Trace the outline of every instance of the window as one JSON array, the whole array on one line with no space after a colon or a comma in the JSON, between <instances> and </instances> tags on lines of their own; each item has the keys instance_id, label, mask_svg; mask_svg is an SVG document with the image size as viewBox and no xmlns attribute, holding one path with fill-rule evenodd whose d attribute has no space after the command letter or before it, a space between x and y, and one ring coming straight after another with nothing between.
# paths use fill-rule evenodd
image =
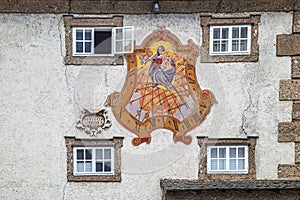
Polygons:
<instances>
[{"instance_id":1,"label":"window","mask_svg":"<svg viewBox=\"0 0 300 200\"><path fill-rule=\"evenodd\" d=\"M248 146L208 146L207 150L208 150L207 154L208 162L208 173L248 173Z\"/></svg>"},{"instance_id":2,"label":"window","mask_svg":"<svg viewBox=\"0 0 300 200\"><path fill-rule=\"evenodd\" d=\"M211 63L234 62L257 62L259 58L258 31L259 31L258 26L260 19L260 15L252 15L238 18L231 17L233 18L215 18L211 16L201 16L202 38L202 51L200 59L202 63Z\"/></svg>"},{"instance_id":3,"label":"window","mask_svg":"<svg viewBox=\"0 0 300 200\"><path fill-rule=\"evenodd\" d=\"M240 25L236 26L210 26L210 55L235 54L250 54L251 36L251 25Z\"/></svg>"},{"instance_id":4,"label":"window","mask_svg":"<svg viewBox=\"0 0 300 200\"><path fill-rule=\"evenodd\" d=\"M134 31L133 27L129 26L127 27L114 27L116 28L108 27L73 27L73 56L81 56L79 55L90 56L94 55L103 56L112 56L115 54L119 54L132 53L134 49L133 47L134 43L133 44Z\"/></svg>"},{"instance_id":5,"label":"window","mask_svg":"<svg viewBox=\"0 0 300 200\"><path fill-rule=\"evenodd\" d=\"M73 149L74 161L74 170L73 174L76 175L113 175L114 173L114 161L113 157L114 149L113 147L74 147Z\"/></svg>"},{"instance_id":6,"label":"window","mask_svg":"<svg viewBox=\"0 0 300 200\"><path fill-rule=\"evenodd\" d=\"M121 181L121 148L123 145L123 137L114 137L111 139L77 139L74 137L65 137L65 140L67 148L67 175L68 181L78 182L79 181L119 182Z\"/></svg>"},{"instance_id":7,"label":"window","mask_svg":"<svg viewBox=\"0 0 300 200\"><path fill-rule=\"evenodd\" d=\"M255 180L256 178L255 152L257 136L249 136L246 138L209 138L204 136L198 136L198 143L200 146L200 151L199 174L199 179L204 180L236 180L251 179Z\"/></svg>"}]
</instances>

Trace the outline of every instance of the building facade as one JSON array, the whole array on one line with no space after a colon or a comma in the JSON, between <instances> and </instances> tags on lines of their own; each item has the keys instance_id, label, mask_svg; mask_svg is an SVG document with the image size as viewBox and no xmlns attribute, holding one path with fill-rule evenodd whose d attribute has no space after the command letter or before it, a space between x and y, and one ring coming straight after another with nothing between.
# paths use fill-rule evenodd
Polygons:
<instances>
[{"instance_id":1,"label":"building facade","mask_svg":"<svg viewBox=\"0 0 300 200\"><path fill-rule=\"evenodd\" d=\"M67 0L46 1L21 0L3 2L0 6L0 42L1 118L0 122L1 136L0 199L150 199L282 199L300 199L300 134L299 130L300 106L300 2L291 0L279 1L158 1L107 1Z\"/></svg>"}]
</instances>

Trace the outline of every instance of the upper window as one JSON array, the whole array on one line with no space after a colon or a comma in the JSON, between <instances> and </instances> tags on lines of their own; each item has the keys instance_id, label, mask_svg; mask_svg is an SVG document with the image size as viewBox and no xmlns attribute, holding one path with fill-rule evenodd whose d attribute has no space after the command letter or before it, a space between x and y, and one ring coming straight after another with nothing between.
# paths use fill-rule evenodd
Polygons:
<instances>
[{"instance_id":1,"label":"upper window","mask_svg":"<svg viewBox=\"0 0 300 200\"><path fill-rule=\"evenodd\" d=\"M73 27L73 56L81 56L79 55L90 56L94 55L103 56L113 56L114 54L118 54L133 53L133 36L134 30L133 32L133 27L114 27L116 28L108 27Z\"/></svg>"},{"instance_id":2,"label":"upper window","mask_svg":"<svg viewBox=\"0 0 300 200\"><path fill-rule=\"evenodd\" d=\"M226 173L248 173L248 146L246 145L240 145L238 146L208 146L207 150L208 168L208 173L221 173L219 174Z\"/></svg>"},{"instance_id":3,"label":"upper window","mask_svg":"<svg viewBox=\"0 0 300 200\"><path fill-rule=\"evenodd\" d=\"M114 152L114 148L112 147L74 147L73 149L74 161L74 169L73 174L76 175L113 175L114 173L114 157L113 159Z\"/></svg>"},{"instance_id":4,"label":"upper window","mask_svg":"<svg viewBox=\"0 0 300 200\"><path fill-rule=\"evenodd\" d=\"M237 18L214 18L210 16L201 16L202 38L202 45L201 62L206 63L235 62L257 62L259 58L258 33L258 24L260 20L260 15L250 15L249 17Z\"/></svg>"},{"instance_id":5,"label":"upper window","mask_svg":"<svg viewBox=\"0 0 300 200\"><path fill-rule=\"evenodd\" d=\"M251 42L251 25L238 25L233 26L210 26L210 54L213 55L232 54L241 55L246 54L250 54L251 48L250 50Z\"/></svg>"}]
</instances>

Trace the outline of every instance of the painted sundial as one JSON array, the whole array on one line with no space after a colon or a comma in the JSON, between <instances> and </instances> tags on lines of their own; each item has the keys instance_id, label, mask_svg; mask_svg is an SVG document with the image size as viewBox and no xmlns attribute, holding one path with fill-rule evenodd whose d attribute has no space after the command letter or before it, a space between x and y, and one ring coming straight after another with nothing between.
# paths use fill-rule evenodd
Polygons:
<instances>
[{"instance_id":1,"label":"painted sundial","mask_svg":"<svg viewBox=\"0 0 300 200\"><path fill-rule=\"evenodd\" d=\"M154 32L147 37L140 46L136 46L134 53L126 55L127 65L127 75L125 85L120 93L116 92L110 95L110 105L117 120L126 128L138 137L132 139L133 145L137 146L144 142L151 143L151 132L156 129L167 129L173 131L173 138L175 142L180 141L186 144L190 144L193 138L186 134L192 129L199 125L206 117L215 101L213 93L208 90L202 90L197 81L195 70L195 65L198 54L198 49L190 39L188 45L182 45L179 39L165 28Z\"/></svg>"}]
</instances>

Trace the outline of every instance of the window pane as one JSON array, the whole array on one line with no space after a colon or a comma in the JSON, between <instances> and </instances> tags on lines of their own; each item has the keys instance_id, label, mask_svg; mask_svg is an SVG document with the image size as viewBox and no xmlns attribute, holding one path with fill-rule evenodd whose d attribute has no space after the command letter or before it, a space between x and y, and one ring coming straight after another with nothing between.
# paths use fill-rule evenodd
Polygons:
<instances>
[{"instance_id":1,"label":"window pane","mask_svg":"<svg viewBox=\"0 0 300 200\"><path fill-rule=\"evenodd\" d=\"M77 159L84 159L84 150L80 149L77 149Z\"/></svg>"},{"instance_id":2,"label":"window pane","mask_svg":"<svg viewBox=\"0 0 300 200\"><path fill-rule=\"evenodd\" d=\"M233 28L232 29L232 38L239 38L239 28L237 27Z\"/></svg>"},{"instance_id":3,"label":"window pane","mask_svg":"<svg viewBox=\"0 0 300 200\"><path fill-rule=\"evenodd\" d=\"M134 31L130 28L126 28L125 30L125 34L124 39L132 40L133 32Z\"/></svg>"},{"instance_id":4,"label":"window pane","mask_svg":"<svg viewBox=\"0 0 300 200\"><path fill-rule=\"evenodd\" d=\"M228 39L228 35L229 29L227 28L222 28L222 39Z\"/></svg>"},{"instance_id":5,"label":"window pane","mask_svg":"<svg viewBox=\"0 0 300 200\"><path fill-rule=\"evenodd\" d=\"M76 42L76 52L78 53L82 53L83 51L83 42Z\"/></svg>"},{"instance_id":6,"label":"window pane","mask_svg":"<svg viewBox=\"0 0 300 200\"><path fill-rule=\"evenodd\" d=\"M220 41L214 41L213 44L213 52L220 52Z\"/></svg>"},{"instance_id":7,"label":"window pane","mask_svg":"<svg viewBox=\"0 0 300 200\"><path fill-rule=\"evenodd\" d=\"M226 51L224 52L228 51L228 41L222 41L221 47L221 51L223 52Z\"/></svg>"},{"instance_id":8,"label":"window pane","mask_svg":"<svg viewBox=\"0 0 300 200\"><path fill-rule=\"evenodd\" d=\"M116 39L118 40L122 40L123 38L123 30L121 29L116 29Z\"/></svg>"},{"instance_id":9,"label":"window pane","mask_svg":"<svg viewBox=\"0 0 300 200\"><path fill-rule=\"evenodd\" d=\"M248 28L246 27L242 27L241 30L241 38L248 38Z\"/></svg>"},{"instance_id":10,"label":"window pane","mask_svg":"<svg viewBox=\"0 0 300 200\"><path fill-rule=\"evenodd\" d=\"M89 161L85 163L85 171L87 172L91 172L92 170L92 163L93 162Z\"/></svg>"},{"instance_id":11,"label":"window pane","mask_svg":"<svg viewBox=\"0 0 300 200\"><path fill-rule=\"evenodd\" d=\"M91 42L85 42L85 51L86 53L90 53L91 51Z\"/></svg>"},{"instance_id":12,"label":"window pane","mask_svg":"<svg viewBox=\"0 0 300 200\"><path fill-rule=\"evenodd\" d=\"M78 161L77 164L77 172L84 172L84 162L82 161Z\"/></svg>"},{"instance_id":13,"label":"window pane","mask_svg":"<svg viewBox=\"0 0 300 200\"><path fill-rule=\"evenodd\" d=\"M96 149L96 159L103 159L102 152L104 151L101 149Z\"/></svg>"},{"instance_id":14,"label":"window pane","mask_svg":"<svg viewBox=\"0 0 300 200\"><path fill-rule=\"evenodd\" d=\"M131 52L132 51L131 40L125 40L124 43L124 51L127 52Z\"/></svg>"},{"instance_id":15,"label":"window pane","mask_svg":"<svg viewBox=\"0 0 300 200\"><path fill-rule=\"evenodd\" d=\"M76 40L83 40L83 30L76 30Z\"/></svg>"},{"instance_id":16,"label":"window pane","mask_svg":"<svg viewBox=\"0 0 300 200\"><path fill-rule=\"evenodd\" d=\"M244 158L245 156L245 148L244 147L242 148L238 148L238 157L240 158Z\"/></svg>"},{"instance_id":17,"label":"window pane","mask_svg":"<svg viewBox=\"0 0 300 200\"><path fill-rule=\"evenodd\" d=\"M111 162L104 162L104 172L110 172L111 170Z\"/></svg>"},{"instance_id":18,"label":"window pane","mask_svg":"<svg viewBox=\"0 0 300 200\"><path fill-rule=\"evenodd\" d=\"M92 159L92 149L86 149L85 152L85 159Z\"/></svg>"},{"instance_id":19,"label":"window pane","mask_svg":"<svg viewBox=\"0 0 300 200\"><path fill-rule=\"evenodd\" d=\"M220 28L214 28L213 31L213 39L220 39Z\"/></svg>"},{"instance_id":20,"label":"window pane","mask_svg":"<svg viewBox=\"0 0 300 200\"><path fill-rule=\"evenodd\" d=\"M219 158L225 158L226 154L226 148L219 148Z\"/></svg>"},{"instance_id":21,"label":"window pane","mask_svg":"<svg viewBox=\"0 0 300 200\"><path fill-rule=\"evenodd\" d=\"M217 166L217 160L213 159L211 161L211 170L217 170L218 169Z\"/></svg>"},{"instance_id":22,"label":"window pane","mask_svg":"<svg viewBox=\"0 0 300 200\"><path fill-rule=\"evenodd\" d=\"M97 162L96 165L96 172L103 172L103 162Z\"/></svg>"},{"instance_id":23,"label":"window pane","mask_svg":"<svg viewBox=\"0 0 300 200\"><path fill-rule=\"evenodd\" d=\"M231 170L236 170L236 159L230 159L230 164L229 162L230 167L229 165L230 169Z\"/></svg>"},{"instance_id":24,"label":"window pane","mask_svg":"<svg viewBox=\"0 0 300 200\"><path fill-rule=\"evenodd\" d=\"M92 40L92 31L90 30L85 30L85 40Z\"/></svg>"},{"instance_id":25,"label":"window pane","mask_svg":"<svg viewBox=\"0 0 300 200\"><path fill-rule=\"evenodd\" d=\"M243 159L238 159L238 170L242 170L245 169L245 160Z\"/></svg>"},{"instance_id":26,"label":"window pane","mask_svg":"<svg viewBox=\"0 0 300 200\"><path fill-rule=\"evenodd\" d=\"M236 148L230 148L230 158L236 158Z\"/></svg>"},{"instance_id":27,"label":"window pane","mask_svg":"<svg viewBox=\"0 0 300 200\"><path fill-rule=\"evenodd\" d=\"M211 148L211 158L217 158L217 148Z\"/></svg>"},{"instance_id":28,"label":"window pane","mask_svg":"<svg viewBox=\"0 0 300 200\"><path fill-rule=\"evenodd\" d=\"M122 52L123 50L123 41L117 41L116 44L116 52Z\"/></svg>"},{"instance_id":29,"label":"window pane","mask_svg":"<svg viewBox=\"0 0 300 200\"><path fill-rule=\"evenodd\" d=\"M219 170L225 170L226 164L226 160L224 159L220 159L219 162Z\"/></svg>"},{"instance_id":30,"label":"window pane","mask_svg":"<svg viewBox=\"0 0 300 200\"><path fill-rule=\"evenodd\" d=\"M247 51L247 40L241 40L240 45L240 51Z\"/></svg>"},{"instance_id":31,"label":"window pane","mask_svg":"<svg viewBox=\"0 0 300 200\"><path fill-rule=\"evenodd\" d=\"M104 152L104 159L111 159L111 149L105 149Z\"/></svg>"},{"instance_id":32,"label":"window pane","mask_svg":"<svg viewBox=\"0 0 300 200\"><path fill-rule=\"evenodd\" d=\"M94 53L97 54L110 54L112 53L111 44L111 38L112 34L111 31L95 31L94 34L95 41L94 44Z\"/></svg>"},{"instance_id":33,"label":"window pane","mask_svg":"<svg viewBox=\"0 0 300 200\"><path fill-rule=\"evenodd\" d=\"M237 40L233 40L232 43L232 51L239 51L239 41Z\"/></svg>"}]
</instances>

